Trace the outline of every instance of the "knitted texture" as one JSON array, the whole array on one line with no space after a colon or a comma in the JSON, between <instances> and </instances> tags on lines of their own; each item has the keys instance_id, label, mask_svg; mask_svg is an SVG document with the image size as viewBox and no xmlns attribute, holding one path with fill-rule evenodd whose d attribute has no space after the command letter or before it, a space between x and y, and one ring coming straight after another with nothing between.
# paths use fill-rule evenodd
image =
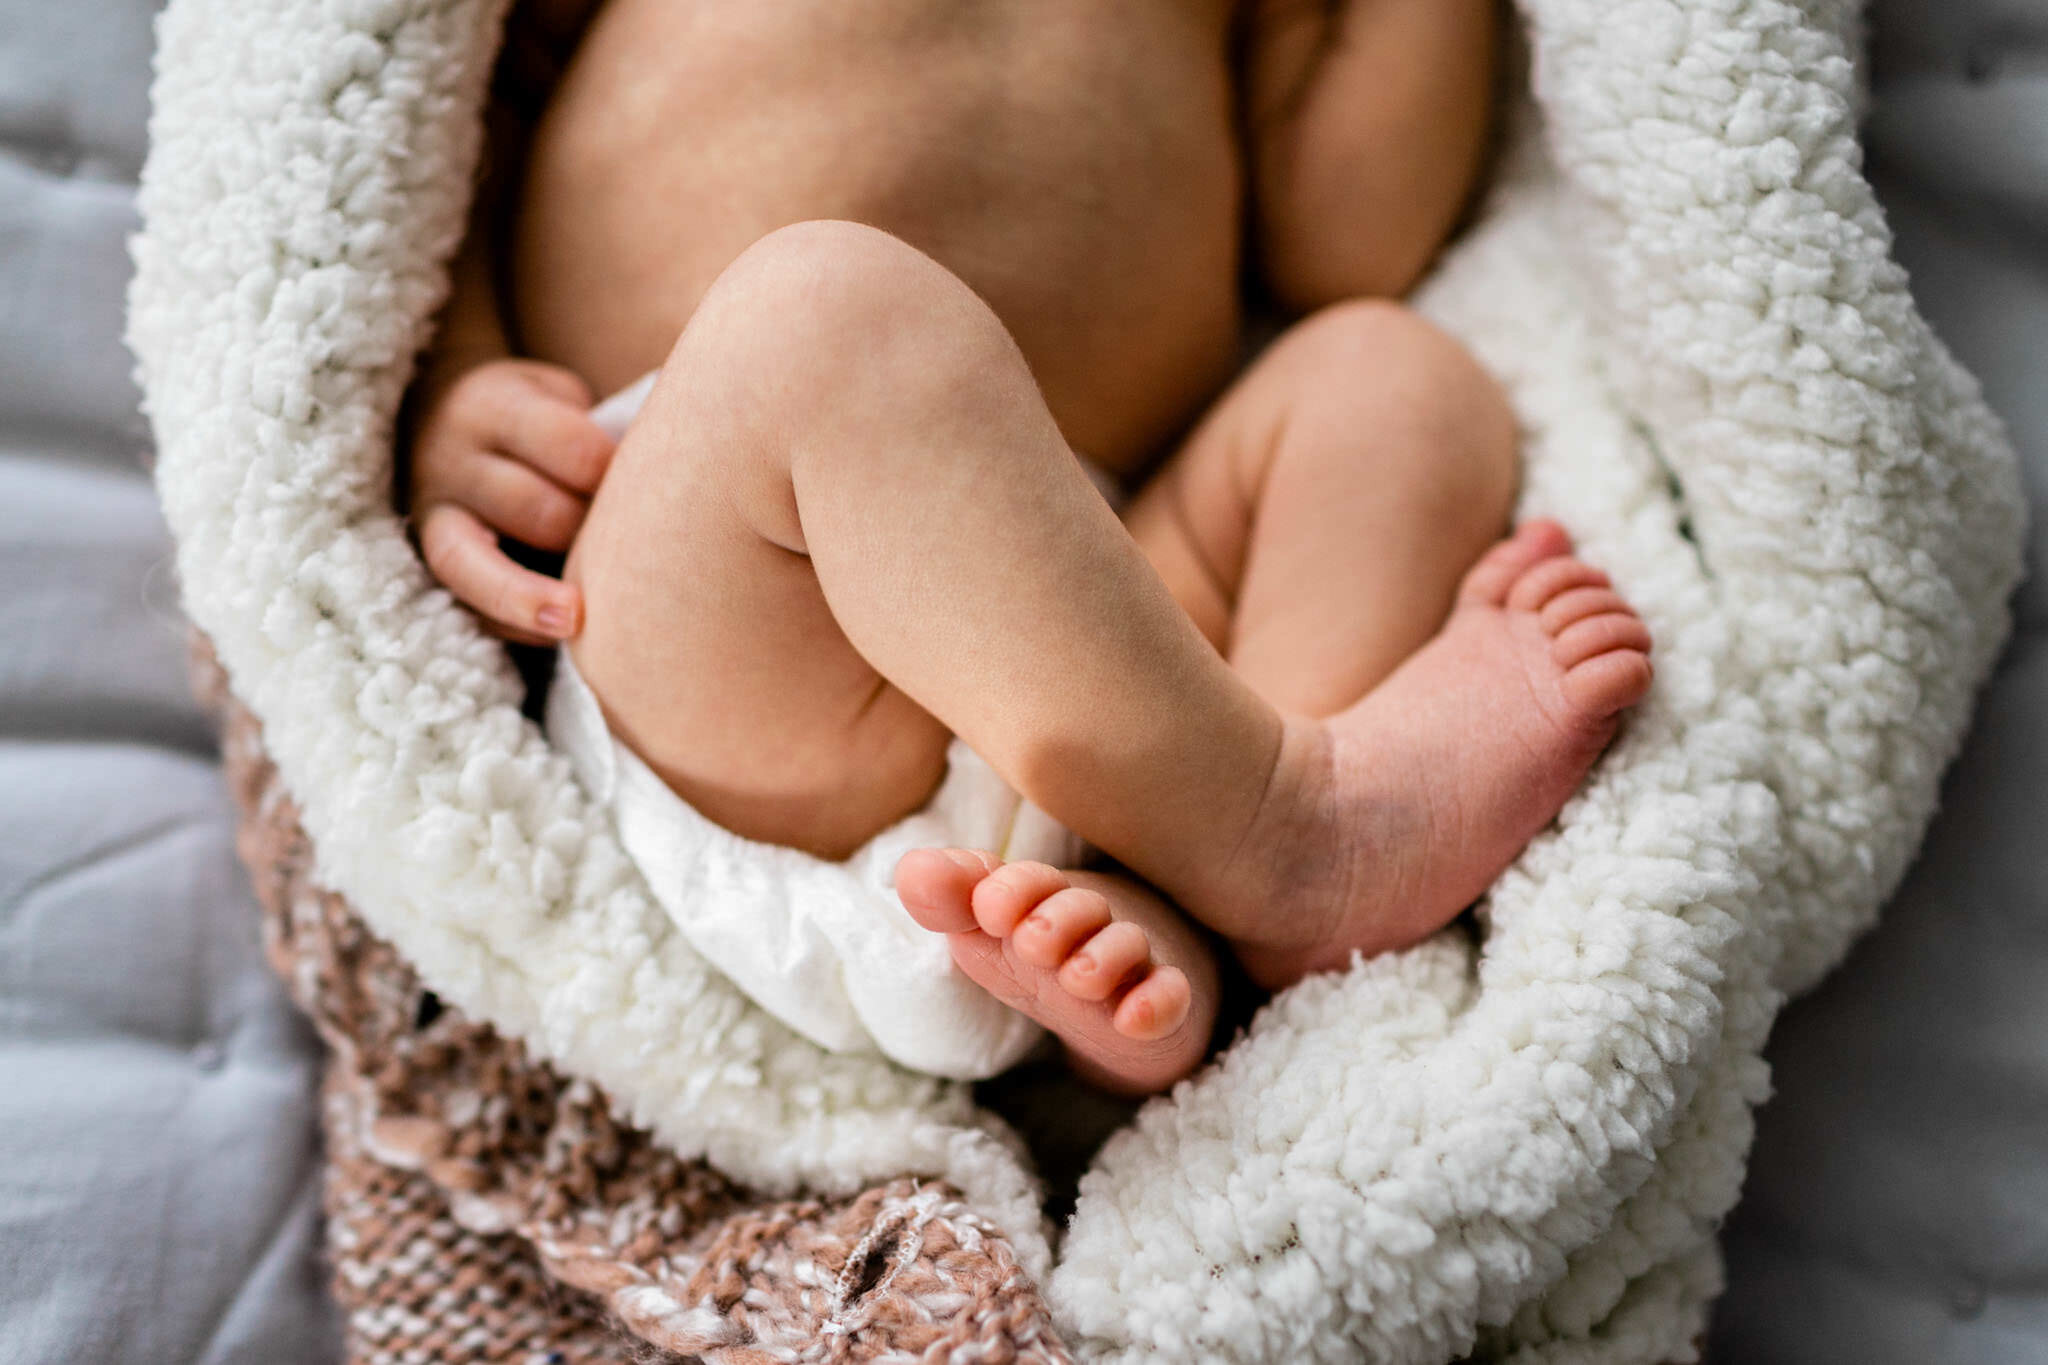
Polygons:
<instances>
[{"instance_id":1,"label":"knitted texture","mask_svg":"<svg viewBox=\"0 0 2048 1365\"><path fill-rule=\"evenodd\" d=\"M2005 625L2022 508L2012 454L1978 394L1914 312L1854 143L1853 6L1834 0L1522 0L1534 75L1505 167L1485 210L1416 300L1501 376L1524 426L1525 509L1559 516L1657 633L1657 686L1576 798L1490 891L1479 942L1455 932L1283 991L1220 1059L1109 1142L1087 1177L1056 1269L1018 1145L959 1088L814 1048L765 1016L682 944L561 759L519 714L519 685L500 648L426 576L390 507L392 421L460 235L501 0L174 0L164 14L130 321L187 608L252 713L310 840L311 875L347 903L393 965L359 986L370 999L412 970L454 1012L546 1063L557 1111L613 1113L671 1159L797 1206L853 1249L859 1199L940 1200L950 1226L1003 1242L1081 1356L1113 1360L1642 1362L1687 1358L1720 1278L1713 1231L1738 1195L1770 1019L1867 925L1909 861ZM582 1225L551 1220L513 1150L486 1145L480 1177L549 1270L640 1330L669 1311L573 1277ZM363 1149L393 1169L469 1158L384 1117L448 1120L408 1079L366 1108ZM829 1257L774 1251L773 1295L830 1301ZM686 1317L706 1303L639 1264ZM676 1201L754 1198L679 1183ZM451 1211L501 1207L449 1184Z\"/></svg>"},{"instance_id":2,"label":"knitted texture","mask_svg":"<svg viewBox=\"0 0 2048 1365\"><path fill-rule=\"evenodd\" d=\"M709 1362L1068 1361L1041 1299L1002 1236L942 1185L899 1179L840 1200L773 1200L734 1184L702 1161L684 1162L619 1120L590 1083L565 1079L512 1043L429 994L391 948L368 933L342 900L311 880L311 848L262 748L259 725L233 700L203 644L196 655L197 690L223 712L226 773L242 816L237 849L255 880L271 959L331 1052L323 1106L328 1244L352 1362L651 1362L690 1356Z\"/></svg>"}]
</instances>

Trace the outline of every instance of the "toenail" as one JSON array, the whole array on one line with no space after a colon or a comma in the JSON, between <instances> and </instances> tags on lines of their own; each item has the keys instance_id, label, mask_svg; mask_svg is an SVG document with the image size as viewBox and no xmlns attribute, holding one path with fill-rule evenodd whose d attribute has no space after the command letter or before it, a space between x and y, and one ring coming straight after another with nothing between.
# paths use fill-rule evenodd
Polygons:
<instances>
[{"instance_id":1,"label":"toenail","mask_svg":"<svg viewBox=\"0 0 2048 1365\"><path fill-rule=\"evenodd\" d=\"M985 871L983 862L973 853L963 849L946 849L941 853L945 858L961 868L971 871Z\"/></svg>"},{"instance_id":2,"label":"toenail","mask_svg":"<svg viewBox=\"0 0 2048 1365\"><path fill-rule=\"evenodd\" d=\"M1083 953L1078 953L1069 959L1068 965L1085 974L1093 974L1097 969L1097 964L1093 958Z\"/></svg>"}]
</instances>

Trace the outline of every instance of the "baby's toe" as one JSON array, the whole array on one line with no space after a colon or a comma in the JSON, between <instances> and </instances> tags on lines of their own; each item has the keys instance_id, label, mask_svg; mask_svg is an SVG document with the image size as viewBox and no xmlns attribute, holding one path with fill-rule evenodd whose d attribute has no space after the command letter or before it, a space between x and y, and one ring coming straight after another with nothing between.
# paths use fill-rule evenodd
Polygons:
<instances>
[{"instance_id":1,"label":"baby's toe","mask_svg":"<svg viewBox=\"0 0 2048 1365\"><path fill-rule=\"evenodd\" d=\"M1539 621L1545 631L1554 636L1571 625L1592 616L1613 612L1633 613L1633 609L1617 592L1606 586L1586 586L1567 589L1559 593L1543 605L1538 614Z\"/></svg>"},{"instance_id":2,"label":"baby's toe","mask_svg":"<svg viewBox=\"0 0 2048 1365\"><path fill-rule=\"evenodd\" d=\"M1510 537L1495 544L1465 575L1459 590L1460 600L1494 606L1503 605L1511 586L1537 563L1570 552L1570 537L1558 523L1543 518L1523 523Z\"/></svg>"},{"instance_id":3,"label":"baby's toe","mask_svg":"<svg viewBox=\"0 0 2048 1365\"><path fill-rule=\"evenodd\" d=\"M1166 1037L1186 1021L1191 1007L1192 991L1187 976L1178 967L1164 966L1154 969L1125 995L1113 1014L1112 1023L1118 1033L1138 1041L1155 1041Z\"/></svg>"},{"instance_id":4,"label":"baby's toe","mask_svg":"<svg viewBox=\"0 0 2048 1365\"><path fill-rule=\"evenodd\" d=\"M1150 962L1150 945L1148 937L1138 925L1127 921L1110 923L1084 942L1060 967L1058 977L1061 986L1079 999L1094 1002L1107 1000L1117 987Z\"/></svg>"},{"instance_id":5,"label":"baby's toe","mask_svg":"<svg viewBox=\"0 0 2048 1365\"><path fill-rule=\"evenodd\" d=\"M1562 682L1566 701L1587 718L1603 720L1640 700L1650 687L1653 671L1648 654L1639 648L1619 648L1593 656L1567 670Z\"/></svg>"},{"instance_id":6,"label":"baby's toe","mask_svg":"<svg viewBox=\"0 0 2048 1365\"><path fill-rule=\"evenodd\" d=\"M1573 589L1607 587L1610 581L1605 573L1573 557L1558 556L1540 562L1518 578L1508 590L1506 604L1511 610L1537 612L1561 594Z\"/></svg>"},{"instance_id":7,"label":"baby's toe","mask_svg":"<svg viewBox=\"0 0 2048 1365\"><path fill-rule=\"evenodd\" d=\"M1065 873L1043 862L1021 861L1004 865L994 870L973 889L972 902L973 915L982 931L999 938L1008 937L1031 911L1049 897L1072 885Z\"/></svg>"},{"instance_id":8,"label":"baby's toe","mask_svg":"<svg viewBox=\"0 0 2048 1365\"><path fill-rule=\"evenodd\" d=\"M920 848L904 854L895 871L895 886L900 900L913 919L924 928L939 933L963 933L977 928L970 898L975 889L1000 862L991 855L964 849Z\"/></svg>"},{"instance_id":9,"label":"baby's toe","mask_svg":"<svg viewBox=\"0 0 2048 1365\"><path fill-rule=\"evenodd\" d=\"M1097 891L1070 886L1047 897L1017 924L1010 942L1017 959L1029 966L1051 971L1061 965L1078 946L1111 923L1109 902Z\"/></svg>"},{"instance_id":10,"label":"baby's toe","mask_svg":"<svg viewBox=\"0 0 2048 1365\"><path fill-rule=\"evenodd\" d=\"M1597 656L1616 650L1630 650L1647 653L1651 646L1651 637L1647 626L1633 613L1609 612L1579 620L1560 631L1551 642L1552 658L1560 666L1569 670Z\"/></svg>"}]
</instances>

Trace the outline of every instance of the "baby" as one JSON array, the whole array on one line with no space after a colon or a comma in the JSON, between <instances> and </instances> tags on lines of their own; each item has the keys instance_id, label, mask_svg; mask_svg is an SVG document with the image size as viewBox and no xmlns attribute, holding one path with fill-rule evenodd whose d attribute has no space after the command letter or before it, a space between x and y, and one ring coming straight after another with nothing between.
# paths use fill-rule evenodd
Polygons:
<instances>
[{"instance_id":1,"label":"baby","mask_svg":"<svg viewBox=\"0 0 2048 1365\"><path fill-rule=\"evenodd\" d=\"M614 736L692 808L736 834L838 860L929 800L957 735L1023 795L1117 862L1117 871L1062 868L953 847L912 851L895 871L901 902L977 984L1055 1033L1082 1075L1125 1092L1162 1089L1200 1063L1217 1013L1219 949L1269 989L1421 938L1467 906L1565 802L1651 679L1646 627L1551 522L1506 532L1516 478L1516 426L1499 390L1460 345L1398 305L1462 212L1487 141L1496 33L1493 0L609 0L531 0L511 18L492 131L493 164L415 400L410 505L427 565L507 638L562 643ZM1297 321L1237 376L1247 278ZM589 408L654 370L644 407L615 447ZM1164 458L1118 516L1076 454L1126 479ZM499 537L568 555L560 580L507 558Z\"/></svg>"}]
</instances>

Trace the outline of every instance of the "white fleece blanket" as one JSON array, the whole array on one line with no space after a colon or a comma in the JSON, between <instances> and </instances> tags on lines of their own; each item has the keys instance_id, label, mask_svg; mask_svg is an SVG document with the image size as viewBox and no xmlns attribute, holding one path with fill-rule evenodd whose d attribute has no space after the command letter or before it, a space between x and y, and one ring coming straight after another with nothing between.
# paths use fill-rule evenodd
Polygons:
<instances>
[{"instance_id":1,"label":"white fleece blanket","mask_svg":"<svg viewBox=\"0 0 2048 1365\"><path fill-rule=\"evenodd\" d=\"M849 1190L906 1171L948 1179L1012 1235L1082 1353L1099 1359L1660 1361L1686 1359L1720 1279L1713 1229L1735 1200L1765 1068L1757 1055L1778 1004L1833 963L1903 872L2004 626L2022 516L2010 451L1974 389L1913 312L1854 143L1853 7L1835 0L1524 0L1535 95L1489 209L1419 299L1505 379L1526 426L1528 508L1559 515L1642 609L1660 640L1657 688L1583 791L1492 891L1481 947L1450 935L1284 992L1215 1067L1150 1107L1099 1156L1056 1266L1016 1144L957 1087L816 1049L765 1017L685 947L566 768L518 711L519 686L500 649L427 578L389 507L392 420L459 237L502 0L174 0L164 15L131 320L188 607L254 712L318 847L323 876L445 996L605 1090L667 1143L766 1189Z\"/></svg>"}]
</instances>

